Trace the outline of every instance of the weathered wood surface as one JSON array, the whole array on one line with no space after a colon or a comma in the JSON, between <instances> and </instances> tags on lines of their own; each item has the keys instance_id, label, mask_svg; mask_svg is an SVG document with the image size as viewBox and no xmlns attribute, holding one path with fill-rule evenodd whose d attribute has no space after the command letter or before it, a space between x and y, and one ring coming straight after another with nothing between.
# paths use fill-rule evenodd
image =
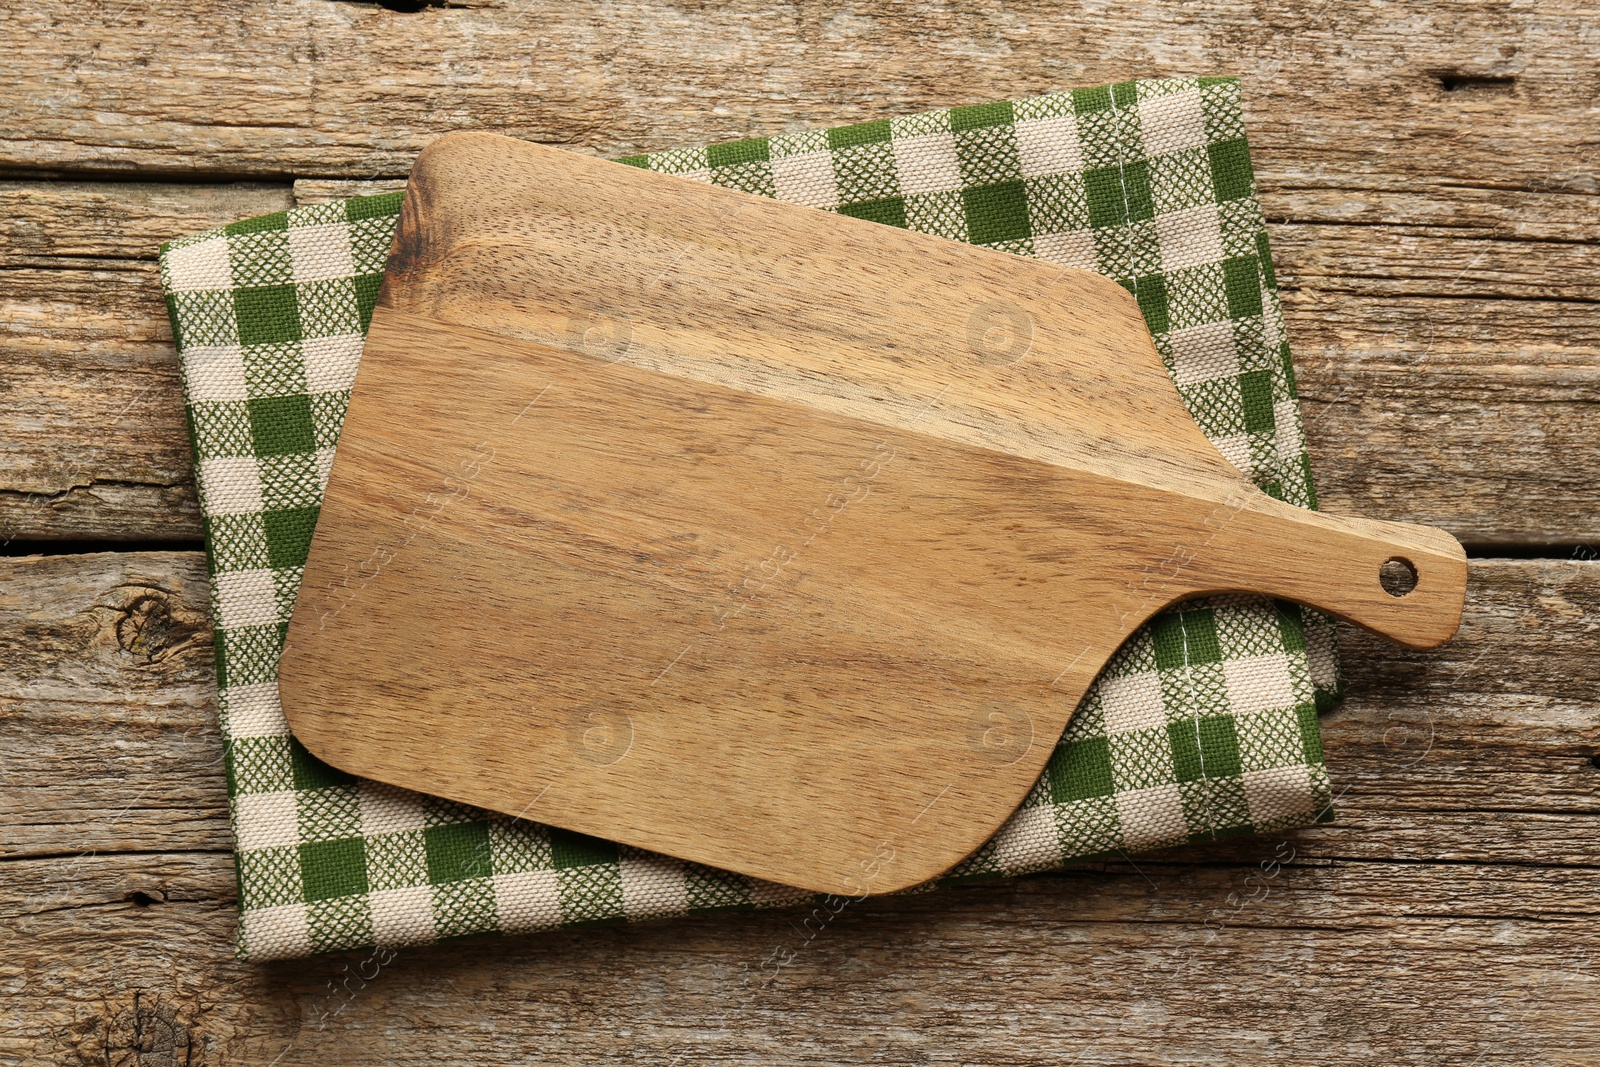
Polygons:
<instances>
[{"instance_id":1,"label":"weathered wood surface","mask_svg":"<svg viewBox=\"0 0 1600 1067\"><path fill-rule=\"evenodd\" d=\"M169 540L199 538L199 519L171 334L159 286L155 252L161 241L291 205L287 186L45 182L0 182L0 543L41 539Z\"/></svg>"},{"instance_id":2,"label":"weathered wood surface","mask_svg":"<svg viewBox=\"0 0 1600 1067\"><path fill-rule=\"evenodd\" d=\"M865 903L817 928L792 910L404 951L381 967L359 955L259 966L232 961L233 885L213 711L203 563L196 553L113 553L0 562L0 774L27 787L1 792L0 1061L82 1063L350 1063L654 1062L917 1063L1440 1063L1594 1063L1600 1043L1593 933L1600 916L1600 768L1600 658L1579 654L1600 632L1600 562L1477 561L1461 638L1437 653L1408 653L1351 632L1345 643L1352 699L1326 720L1328 764L1342 791L1339 822L1290 834L1104 863L992 886ZM745 979L777 947L800 951L769 986Z\"/></svg>"},{"instance_id":3,"label":"weathered wood surface","mask_svg":"<svg viewBox=\"0 0 1600 1067\"><path fill-rule=\"evenodd\" d=\"M718 4L642 0L551 5L484 0L400 15L365 4L310 1L189 4L181 13L114 4L87 10L70 0L8 5L0 26L14 46L8 120L0 137L0 165L10 169L360 178L403 174L416 151L440 132L471 127L613 155L1172 72L1252 74L1253 139L1264 148L1296 147L1279 172L1301 185L1337 188L1349 178L1404 174L1506 189L1513 175L1593 196L1593 129L1553 138L1548 129L1592 108L1593 26L1576 3L1528 6L1461 0L1286 5L1277 10L1222 0L1182 4L1062 5L1036 0L1010 5L861 4L835 10L757 0ZM1460 89L1443 102L1444 76ZM1460 79L1515 78L1514 85Z\"/></svg>"},{"instance_id":4,"label":"weathered wood surface","mask_svg":"<svg viewBox=\"0 0 1600 1067\"><path fill-rule=\"evenodd\" d=\"M44 0L0 10L13 53L0 102L0 173L303 181L311 195L328 193L327 177L402 176L419 147L444 130L478 127L607 155L820 125L1133 76L1229 71L1243 74L1264 203L1272 220L1324 498L1330 509L1443 525L1469 543L1570 542L1594 534L1599 475L1600 327L1594 233L1600 223L1593 29L1569 0L1535 9L1474 3L1297 4L1279 12L1218 0L1181 6L933 8L904 3L834 12L765 5L460 5L408 14L329 0L191 5L181 13ZM194 539L199 537L172 368L148 259L160 239L287 203L284 186L34 184L6 183L0 298L5 301L0 424L0 539ZM1497 506L1512 485L1522 499L1514 510Z\"/></svg>"},{"instance_id":5,"label":"weathered wood surface","mask_svg":"<svg viewBox=\"0 0 1600 1067\"><path fill-rule=\"evenodd\" d=\"M200 531L153 248L172 236L401 177L419 147L446 129L483 128L608 156L1156 74L1240 73L1324 503L1332 510L1441 525L1483 548L1554 553L1600 538L1600 287L1596 23L1577 0L1305 3L811 5L470 1L408 15L335 0L205 0L182 8L40 0L0 7L8 53L0 84L0 541L198 542ZM215 730L202 558L191 552L0 560L0 1063L780 1062L1597 1064L1596 966L1600 563L1548 560L1476 562L1464 635L1440 653L1410 654L1350 635L1351 702L1325 721L1331 770L1343 793L1337 824L1256 840L850 909L805 942L801 914L776 912L406 952L364 980L359 956L258 967L232 962L232 869ZM770 989L740 981L775 947L804 949Z\"/></svg>"},{"instance_id":6,"label":"weathered wood surface","mask_svg":"<svg viewBox=\"0 0 1600 1067\"><path fill-rule=\"evenodd\" d=\"M1596 311L1600 263L1594 242L1556 244L1495 234L1493 213L1466 226L1419 227L1390 222L1348 224L1296 218L1272 225L1319 485L1328 510L1443 526L1468 543L1575 542L1600 533L1600 315ZM288 205L288 187L0 182L6 232L0 251L0 462L0 539L198 539L199 530L176 368L153 257L160 240ZM370 190L371 185L302 181L301 203ZM1324 211L1354 194L1328 192ZM1512 486L1520 500L1516 509L1500 506ZM1553 226L1566 203L1544 205ZM1402 193L1396 215L1412 208Z\"/></svg>"}]
</instances>

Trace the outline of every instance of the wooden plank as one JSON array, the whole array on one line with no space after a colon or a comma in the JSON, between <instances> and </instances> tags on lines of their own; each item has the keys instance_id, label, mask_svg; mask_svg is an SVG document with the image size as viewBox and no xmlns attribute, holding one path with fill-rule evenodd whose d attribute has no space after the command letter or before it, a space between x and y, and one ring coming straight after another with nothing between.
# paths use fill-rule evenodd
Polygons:
<instances>
[{"instance_id":1,"label":"wooden plank","mask_svg":"<svg viewBox=\"0 0 1600 1067\"><path fill-rule=\"evenodd\" d=\"M9 400L0 413L0 541L47 539L164 539L199 536L199 521L175 355L154 263L122 262L114 269L68 270L22 267L0 273L5 329L0 335L0 390Z\"/></svg>"},{"instance_id":2,"label":"wooden plank","mask_svg":"<svg viewBox=\"0 0 1600 1067\"><path fill-rule=\"evenodd\" d=\"M1574 199L1545 193L1528 201L1476 198L1464 207L1397 194L1323 189L1294 192L1295 221L1272 226L1315 469L1325 507L1335 512L1441 525L1466 542L1482 544L1571 543L1600 537L1600 427L1591 415L1600 393L1600 321L1594 314L1594 246L1550 243L1574 224L1547 201ZM5 241L0 244L0 385L9 400L0 413L0 540L200 538L174 355L151 256L160 240L289 205L286 187L116 183L0 183ZM304 180L294 186L299 203L383 190L386 184ZM1331 221L1351 195L1363 206L1353 224ZM1521 237L1512 218L1521 209L1544 230ZM1425 227L1393 221L1415 210ZM1426 267L1427 285L1409 279ZM1514 491L1518 507L1501 506Z\"/></svg>"},{"instance_id":3,"label":"wooden plank","mask_svg":"<svg viewBox=\"0 0 1600 1067\"><path fill-rule=\"evenodd\" d=\"M1441 650L1411 654L1353 630L1344 631L1344 655L1352 698L1323 720L1332 772L1343 789L1339 823L1312 831L1334 856L1382 857L1387 836L1403 833L1407 857L1502 862L1531 855L1551 863L1600 863L1600 836L1585 832L1600 774L1588 761L1600 748L1593 705L1600 702L1600 667L1562 651L1591 639L1600 591L1600 563L1474 561L1463 629ZM199 553L111 553L0 560L0 699L8 734L0 759L8 780L27 781L29 790L0 805L6 854L46 855L87 850L211 848L225 844L203 559ZM127 806L128 768L152 772L156 792L112 825L84 815ZM1482 833L1482 819L1499 829Z\"/></svg>"},{"instance_id":4,"label":"wooden plank","mask_svg":"<svg viewBox=\"0 0 1600 1067\"><path fill-rule=\"evenodd\" d=\"M1600 474L1600 454L1594 447L1595 403L1600 400L1600 324L1591 304L1404 297L1381 301L1301 291L1286 300L1310 454L1322 505L1328 511L1442 525L1466 543L1490 546L1591 541L1600 533L1594 478Z\"/></svg>"},{"instance_id":5,"label":"wooden plank","mask_svg":"<svg viewBox=\"0 0 1600 1067\"><path fill-rule=\"evenodd\" d=\"M1292 144L1257 162L1257 181L1269 224L1276 226L1313 225L1448 229L1458 236L1546 242L1583 242L1592 240L1596 201L1581 189L1568 192L1543 179L1483 186L1452 182L1447 176L1398 181L1383 175L1330 174L1320 182L1273 165L1281 158L1292 158ZM1449 167L1449 157L1439 158L1440 166Z\"/></svg>"},{"instance_id":6,"label":"wooden plank","mask_svg":"<svg viewBox=\"0 0 1600 1067\"><path fill-rule=\"evenodd\" d=\"M90 857L61 882L62 867L35 860L9 864L3 894L8 998L27 999L0 1038L0 1054L27 1062L359 1064L676 1062L750 1064L924 1063L1273 1064L1307 1054L1326 1067L1383 1063L1587 1064L1600 1033L1592 1008L1600 982L1585 935L1596 920L1596 873L1471 865L1273 864L1294 846L1263 841L1253 864L1172 868L1148 862L909 899L869 901L835 915L792 912L713 916L662 924L254 966L228 958L230 863L222 854Z\"/></svg>"},{"instance_id":7,"label":"wooden plank","mask_svg":"<svg viewBox=\"0 0 1600 1067\"><path fill-rule=\"evenodd\" d=\"M294 202L298 206L309 206L359 196L368 196L403 191L406 186L406 177L363 180L333 179L296 179L292 185Z\"/></svg>"},{"instance_id":8,"label":"wooden plank","mask_svg":"<svg viewBox=\"0 0 1600 1067\"><path fill-rule=\"evenodd\" d=\"M1342 795L1339 822L1290 834L1108 862L1002 884L855 904L836 915L790 910L566 933L257 966L232 960L233 884L214 749L184 735L210 721L198 554L127 554L0 560L0 774L25 786L0 793L5 840L28 835L0 864L0 1012L0 1058L31 1062L524 1063L534 1049L558 1062L843 1063L871 1055L891 1062L1276 1064L1293 1054L1338 1067L1378 1062L1589 1063L1600 1033L1592 1008L1600 986L1588 936L1600 914L1600 836L1594 833L1600 740L1600 662L1584 654L1600 625L1600 562L1476 561L1461 637L1434 653L1406 653L1353 633L1343 642L1352 699L1325 720L1330 770ZM141 596L158 596L141 646L125 609Z\"/></svg>"},{"instance_id":9,"label":"wooden plank","mask_svg":"<svg viewBox=\"0 0 1600 1067\"><path fill-rule=\"evenodd\" d=\"M107 850L162 850L229 847L220 739L215 720L215 678L204 555L191 553L110 553L0 560L0 778L9 783L0 807L0 858Z\"/></svg>"},{"instance_id":10,"label":"wooden plank","mask_svg":"<svg viewBox=\"0 0 1600 1067\"><path fill-rule=\"evenodd\" d=\"M41 539L158 540L199 539L200 527L171 335L160 292L155 257L160 242L245 217L290 206L287 186L0 182L0 394L7 398L0 410L0 543Z\"/></svg>"},{"instance_id":11,"label":"wooden plank","mask_svg":"<svg viewBox=\"0 0 1600 1067\"><path fill-rule=\"evenodd\" d=\"M1282 280L1286 288L1296 291L1304 279L1319 297L1349 296L1377 304L1406 297L1448 301L1475 298L1539 306L1563 302L1581 306L1600 303L1600 244L1593 239L1547 239L1480 233L1467 228L1409 225L1287 224L1272 228L1275 255L1294 271Z\"/></svg>"},{"instance_id":12,"label":"wooden plank","mask_svg":"<svg viewBox=\"0 0 1600 1067\"><path fill-rule=\"evenodd\" d=\"M0 11L18 46L15 81L1 91L0 167L207 175L403 175L418 148L443 130L485 127L605 155L758 134L1134 76L1229 69L1247 72L1246 96L1264 203L1275 229L1325 499L1332 509L1443 525L1465 540L1486 544L1569 542L1593 536L1599 452L1589 432L1597 349L1591 239L1600 204L1592 168L1590 48L1575 0L1506 11L1455 0L1416 16L1405 2L1305 7L1263 14L1213 0L1174 13L1166 6L962 13L904 5L859 18L775 17L755 2L685 11L659 2L543 9L469 3L404 15L367 5L310 0L190 5L181 35L140 8L82 10L61 0ZM5 387L50 425L7 424L0 539L198 537L170 374L141 367L23 374L10 359ZM139 350L165 328L145 311L136 339L79 327L111 284L126 283L148 310L148 279L100 280L101 290L42 277L42 291L7 313L59 351ZM13 217L44 211L32 235L71 235L84 252L125 210L36 208L45 187L22 187L6 204ZM199 228L155 212L140 241ZM205 224L271 208L242 202L210 212ZM62 252L36 240L24 258L36 268ZM1523 502L1517 509L1494 507L1514 485Z\"/></svg>"},{"instance_id":13,"label":"wooden plank","mask_svg":"<svg viewBox=\"0 0 1600 1067\"><path fill-rule=\"evenodd\" d=\"M0 266L11 269L21 266L79 269L125 269L128 261L155 262L158 247L164 242L258 214L282 210L292 205L289 185L258 183L207 183L16 181L0 183Z\"/></svg>"},{"instance_id":14,"label":"wooden plank","mask_svg":"<svg viewBox=\"0 0 1600 1067\"><path fill-rule=\"evenodd\" d=\"M83 11L69 0L42 0L6 9L0 25L16 47L0 166L30 170L57 168L343 177L401 176L424 143L448 129L479 129L611 155L843 122L1137 77L1239 71L1248 75L1253 137L1275 172L1304 186L1336 176L1375 176L1496 188L1541 182L1591 196L1597 191L1581 122L1593 100L1592 49L1578 0L1525 9L1448 0L1420 10L1404 0L1298 6L1267 12L1218 0L1187 3L1179 13L1156 1L1086 9L1039 4L972 11L904 3L856 15L804 11L778 17L760 0L686 8L659 0L561 5L465 3L400 15L371 5L310 0L195 3L178 24L140 8ZM1446 90L1459 75L1515 80Z\"/></svg>"}]
</instances>

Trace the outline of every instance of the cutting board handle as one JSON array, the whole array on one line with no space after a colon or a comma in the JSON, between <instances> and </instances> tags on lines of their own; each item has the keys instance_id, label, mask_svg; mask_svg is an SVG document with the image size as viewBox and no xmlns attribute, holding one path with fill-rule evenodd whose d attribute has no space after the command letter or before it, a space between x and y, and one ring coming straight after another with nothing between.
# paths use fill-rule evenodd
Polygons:
<instances>
[{"instance_id":1,"label":"cutting board handle","mask_svg":"<svg viewBox=\"0 0 1600 1067\"><path fill-rule=\"evenodd\" d=\"M1459 627L1467 578L1466 555L1461 545L1449 533L1426 526L1314 513L1254 492L1230 500L1209 518L1206 526L1214 532L1204 554L1213 564L1218 584L1234 590L1252 590L1318 607L1411 648L1432 648L1449 639Z\"/></svg>"}]
</instances>

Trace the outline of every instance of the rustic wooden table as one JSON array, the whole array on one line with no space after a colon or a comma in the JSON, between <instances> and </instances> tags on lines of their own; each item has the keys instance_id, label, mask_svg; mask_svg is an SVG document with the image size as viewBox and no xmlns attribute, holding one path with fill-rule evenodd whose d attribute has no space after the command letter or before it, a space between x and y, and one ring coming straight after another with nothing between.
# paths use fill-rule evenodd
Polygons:
<instances>
[{"instance_id":1,"label":"rustic wooden table","mask_svg":"<svg viewBox=\"0 0 1600 1067\"><path fill-rule=\"evenodd\" d=\"M1244 3L1237 0L858 4L465 0L409 13L332 0L200 0L183 6L15 0L0 6L7 56L0 78L0 541L0 1062L123 1064L650 1063L1599 1064L1600 762L1600 442L1600 21L1582 0ZM1446 526L1471 546L1473 578L1461 637L1440 652L1412 655L1352 632L1343 643L1351 698L1325 721L1340 820L1326 827L849 909L768 989L739 983L740 967L792 937L796 914L756 913L402 952L376 973L357 956L257 966L233 961L234 884L215 716L204 565L174 357L153 252L164 238L403 177L416 150L441 131L475 127L609 156L1144 76L1240 73L1283 286L1317 471L1328 509Z\"/></svg>"}]
</instances>

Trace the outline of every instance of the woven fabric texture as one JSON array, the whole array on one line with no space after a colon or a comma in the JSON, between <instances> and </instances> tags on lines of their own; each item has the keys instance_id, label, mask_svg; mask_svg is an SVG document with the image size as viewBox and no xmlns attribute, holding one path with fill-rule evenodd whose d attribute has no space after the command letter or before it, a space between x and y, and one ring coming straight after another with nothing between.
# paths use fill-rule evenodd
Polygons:
<instances>
[{"instance_id":1,"label":"woven fabric texture","mask_svg":"<svg viewBox=\"0 0 1600 1067\"><path fill-rule=\"evenodd\" d=\"M275 670L397 218L399 193L289 210L169 243L161 251L162 276L181 360L211 567L221 721L237 850L241 956L256 959L807 901L810 894L356 779L318 762L292 737L278 703ZM1238 87L1231 78L1132 82L799 134L633 157L624 163L1103 273L1135 294L1181 397L1215 446L1264 491L1307 508L1315 505L1283 324L1244 133ZM996 836L942 881L1022 874L1080 859L1296 826L1330 817L1317 714L1339 688L1329 619L1287 603L1238 596L1189 602L1155 617L1118 652L1084 700L1026 801Z\"/></svg>"}]
</instances>

